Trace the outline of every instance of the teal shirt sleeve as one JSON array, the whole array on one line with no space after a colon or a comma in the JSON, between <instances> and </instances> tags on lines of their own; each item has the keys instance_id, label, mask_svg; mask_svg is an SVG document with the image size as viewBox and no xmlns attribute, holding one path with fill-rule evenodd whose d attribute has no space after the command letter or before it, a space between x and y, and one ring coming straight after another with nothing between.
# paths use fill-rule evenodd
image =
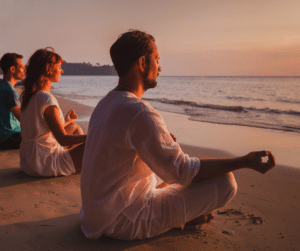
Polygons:
<instances>
[{"instance_id":1,"label":"teal shirt sleeve","mask_svg":"<svg viewBox=\"0 0 300 251\"><path fill-rule=\"evenodd\" d=\"M15 118L10 109L16 106L20 106L20 98L19 96L11 85L11 84L6 81L1 81L0 84L0 142L1 142L12 136L14 134L21 131L20 125L19 121Z\"/></svg>"},{"instance_id":2,"label":"teal shirt sleeve","mask_svg":"<svg viewBox=\"0 0 300 251\"><path fill-rule=\"evenodd\" d=\"M13 88L12 86L5 86L3 92L4 103L9 110L14 107L16 106L20 106L20 98L19 96ZM1 84L0 86L2 86Z\"/></svg>"}]
</instances>

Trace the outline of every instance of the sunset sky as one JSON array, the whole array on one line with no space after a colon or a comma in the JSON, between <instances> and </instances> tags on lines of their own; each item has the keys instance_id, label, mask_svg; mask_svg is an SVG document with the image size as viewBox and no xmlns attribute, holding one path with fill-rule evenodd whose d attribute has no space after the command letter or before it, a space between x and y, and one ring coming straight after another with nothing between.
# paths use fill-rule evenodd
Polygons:
<instances>
[{"instance_id":1,"label":"sunset sky","mask_svg":"<svg viewBox=\"0 0 300 251\"><path fill-rule=\"evenodd\" d=\"M155 37L161 58L160 62L162 69L161 75L228 76L300 76L300 0L181 0L85 0L0 0L0 56L7 52L16 52L24 55L25 64L29 57L35 50L49 46L54 47L66 62L85 62L105 64L112 64L109 54L109 48L119 35L129 29L138 29L148 32Z\"/></svg>"}]
</instances>

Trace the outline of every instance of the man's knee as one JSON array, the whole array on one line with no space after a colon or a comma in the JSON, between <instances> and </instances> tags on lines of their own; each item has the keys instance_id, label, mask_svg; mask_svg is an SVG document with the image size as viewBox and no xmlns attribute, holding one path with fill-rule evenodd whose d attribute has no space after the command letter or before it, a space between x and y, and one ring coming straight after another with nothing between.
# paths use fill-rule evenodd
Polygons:
<instances>
[{"instance_id":1,"label":"man's knee","mask_svg":"<svg viewBox=\"0 0 300 251\"><path fill-rule=\"evenodd\" d=\"M219 184L218 185L219 198L220 197L223 199L219 201L222 203L217 207L222 207L226 205L228 202L234 198L237 192L237 184L234 175L231 173L229 173L221 177Z\"/></svg>"},{"instance_id":2,"label":"man's knee","mask_svg":"<svg viewBox=\"0 0 300 251\"><path fill-rule=\"evenodd\" d=\"M78 124L76 130L74 133L76 135L83 135L84 133L82 129Z\"/></svg>"}]
</instances>

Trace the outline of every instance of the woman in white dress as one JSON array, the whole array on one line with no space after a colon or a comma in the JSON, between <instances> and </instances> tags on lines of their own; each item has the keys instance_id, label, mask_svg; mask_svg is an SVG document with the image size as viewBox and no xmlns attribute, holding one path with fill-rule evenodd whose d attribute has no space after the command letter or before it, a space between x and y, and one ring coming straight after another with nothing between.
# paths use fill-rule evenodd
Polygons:
<instances>
[{"instance_id":1,"label":"woman in white dress","mask_svg":"<svg viewBox=\"0 0 300 251\"><path fill-rule=\"evenodd\" d=\"M33 176L54 176L69 175L76 172L80 172L81 168L84 149L84 143L86 138L80 126L75 123L77 116L73 110L72 110L64 117L57 101L55 97L50 93L52 82L58 82L63 71L60 64L64 63L62 59L52 48L48 47L44 49L37 50L30 58L27 65L27 75L24 81L24 90L21 95L21 116L20 120L21 128L22 142L20 148L20 165L22 170L27 174Z\"/></svg>"}]
</instances>

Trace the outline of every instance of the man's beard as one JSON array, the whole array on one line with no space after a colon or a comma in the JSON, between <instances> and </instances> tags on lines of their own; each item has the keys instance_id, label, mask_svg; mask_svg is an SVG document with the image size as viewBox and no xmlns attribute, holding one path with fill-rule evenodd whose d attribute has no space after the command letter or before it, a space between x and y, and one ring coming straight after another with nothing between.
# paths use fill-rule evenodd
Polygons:
<instances>
[{"instance_id":1,"label":"man's beard","mask_svg":"<svg viewBox=\"0 0 300 251\"><path fill-rule=\"evenodd\" d=\"M157 85L157 81L155 80L151 80L147 78L149 77L147 77L149 74L149 68L148 68L145 73L143 79L143 87L144 91L149 90L147 89L155 88Z\"/></svg>"},{"instance_id":2,"label":"man's beard","mask_svg":"<svg viewBox=\"0 0 300 251\"><path fill-rule=\"evenodd\" d=\"M155 80L144 79L143 82L143 88L145 91L149 89L154 88L157 86L157 81Z\"/></svg>"}]
</instances>

